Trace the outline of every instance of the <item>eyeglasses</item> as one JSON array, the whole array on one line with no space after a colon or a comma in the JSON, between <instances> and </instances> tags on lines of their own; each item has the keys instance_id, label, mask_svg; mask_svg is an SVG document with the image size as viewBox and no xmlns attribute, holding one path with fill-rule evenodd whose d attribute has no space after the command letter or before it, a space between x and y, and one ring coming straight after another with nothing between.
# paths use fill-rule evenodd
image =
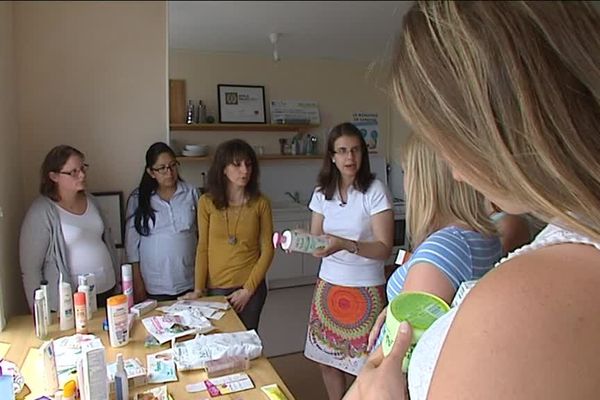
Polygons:
<instances>
[{"instance_id":1,"label":"eyeglasses","mask_svg":"<svg viewBox=\"0 0 600 400\"><path fill-rule=\"evenodd\" d=\"M333 151L333 153L338 154L342 156L346 156L350 153L353 155L355 155L361 152L361 148L358 146L354 147L350 148L352 149L348 149L344 147L341 147L336 150Z\"/></svg>"},{"instance_id":2,"label":"eyeglasses","mask_svg":"<svg viewBox=\"0 0 600 400\"><path fill-rule=\"evenodd\" d=\"M162 165L158 167L154 168L154 167L150 169L153 171L163 175L166 174L168 170L170 171L174 171L180 165L179 162L175 161L167 165Z\"/></svg>"},{"instance_id":3,"label":"eyeglasses","mask_svg":"<svg viewBox=\"0 0 600 400\"><path fill-rule=\"evenodd\" d=\"M76 168L69 171L60 171L58 172L59 174L68 175L76 179L79 175L81 173L85 174L90 166L87 164L83 164L80 168Z\"/></svg>"}]
</instances>

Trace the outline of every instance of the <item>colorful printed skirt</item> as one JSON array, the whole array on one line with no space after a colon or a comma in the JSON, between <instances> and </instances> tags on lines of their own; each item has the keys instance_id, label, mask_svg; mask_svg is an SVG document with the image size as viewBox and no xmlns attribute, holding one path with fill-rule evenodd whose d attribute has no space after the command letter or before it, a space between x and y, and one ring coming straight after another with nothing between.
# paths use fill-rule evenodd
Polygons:
<instances>
[{"instance_id":1,"label":"colorful printed skirt","mask_svg":"<svg viewBox=\"0 0 600 400\"><path fill-rule=\"evenodd\" d=\"M386 303L384 285L373 287L350 287L333 285L320 279L316 283L310 311L309 322L304 354L308 358L319 363L334 367L350 374L357 375L368 357L367 347L369 332Z\"/></svg>"}]
</instances>

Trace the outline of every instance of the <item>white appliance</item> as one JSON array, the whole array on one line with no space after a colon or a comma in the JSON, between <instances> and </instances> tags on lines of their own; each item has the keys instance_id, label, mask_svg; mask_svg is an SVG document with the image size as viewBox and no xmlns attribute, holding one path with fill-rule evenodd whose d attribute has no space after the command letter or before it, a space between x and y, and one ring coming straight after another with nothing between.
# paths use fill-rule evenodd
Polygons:
<instances>
[{"instance_id":1,"label":"white appliance","mask_svg":"<svg viewBox=\"0 0 600 400\"><path fill-rule=\"evenodd\" d=\"M406 234L405 208L405 204L403 199L394 198L393 204L394 220L394 245L392 253L386 262L386 265L393 265L395 261L399 249L407 250L408 246ZM388 181L387 166L386 160L382 155L374 154L369 154L371 172L375 173L377 178L385 182L391 191L391 186Z\"/></svg>"}]
</instances>

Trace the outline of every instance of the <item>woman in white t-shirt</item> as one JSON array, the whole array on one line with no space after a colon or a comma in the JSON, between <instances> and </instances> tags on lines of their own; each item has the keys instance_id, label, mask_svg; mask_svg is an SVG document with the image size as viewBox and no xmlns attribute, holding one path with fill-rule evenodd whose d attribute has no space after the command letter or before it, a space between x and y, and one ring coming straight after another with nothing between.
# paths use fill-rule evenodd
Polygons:
<instances>
[{"instance_id":1,"label":"woman in white t-shirt","mask_svg":"<svg viewBox=\"0 0 600 400\"><path fill-rule=\"evenodd\" d=\"M73 292L77 289L79 275L94 273L98 307L104 307L106 298L114 292L118 279L118 262L114 243L107 223L93 197L86 190L87 166L82 152L70 146L60 145L52 149L46 156L41 168L40 196L34 200L25 217L21 227L19 246L21 267L25 292L31 308L34 292L44 280L48 285L48 295L51 310L58 311L58 288L60 277L71 285Z\"/></svg>"},{"instance_id":2,"label":"woman in white t-shirt","mask_svg":"<svg viewBox=\"0 0 600 400\"><path fill-rule=\"evenodd\" d=\"M346 388L345 373L356 375L366 360L368 335L378 315L385 305L384 278L384 261L389 257L393 242L393 215L389 191L383 183L375 178L370 169L367 147L360 131L352 123L343 123L333 128L328 137L327 151L309 207L312 211L311 233L317 235L326 234L330 240L329 246L313 254L323 258L311 306L305 352L306 357L319 363L330 400L340 399Z\"/></svg>"},{"instance_id":3,"label":"woman in white t-shirt","mask_svg":"<svg viewBox=\"0 0 600 400\"><path fill-rule=\"evenodd\" d=\"M405 14L398 42L394 47L392 88L398 107L409 124L451 165L455 179L469 183L503 210L512 214L531 213L550 224L530 244L512 253L473 287L458 306L440 318L424 333L412 353L408 374L408 397L401 362L410 341L410 326L401 323L392 352L384 358L381 352L375 353L360 373L346 399L477 400L600 399L600 340L600 312L600 157L600 11L593 4L581 2L493 1L416 2Z\"/></svg>"}]
</instances>

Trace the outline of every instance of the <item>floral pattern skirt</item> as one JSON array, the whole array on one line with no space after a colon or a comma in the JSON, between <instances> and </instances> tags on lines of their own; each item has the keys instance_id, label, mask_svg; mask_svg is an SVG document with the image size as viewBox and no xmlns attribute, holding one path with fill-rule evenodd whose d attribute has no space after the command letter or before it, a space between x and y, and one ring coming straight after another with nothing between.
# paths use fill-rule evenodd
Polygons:
<instances>
[{"instance_id":1,"label":"floral pattern skirt","mask_svg":"<svg viewBox=\"0 0 600 400\"><path fill-rule=\"evenodd\" d=\"M304 354L308 358L319 363L334 367L350 374L357 375L365 362L368 355L367 348L369 333L378 316L386 304L385 291L385 285L370 287L350 287L334 285L319 279L316 284L310 311L309 322Z\"/></svg>"}]
</instances>

